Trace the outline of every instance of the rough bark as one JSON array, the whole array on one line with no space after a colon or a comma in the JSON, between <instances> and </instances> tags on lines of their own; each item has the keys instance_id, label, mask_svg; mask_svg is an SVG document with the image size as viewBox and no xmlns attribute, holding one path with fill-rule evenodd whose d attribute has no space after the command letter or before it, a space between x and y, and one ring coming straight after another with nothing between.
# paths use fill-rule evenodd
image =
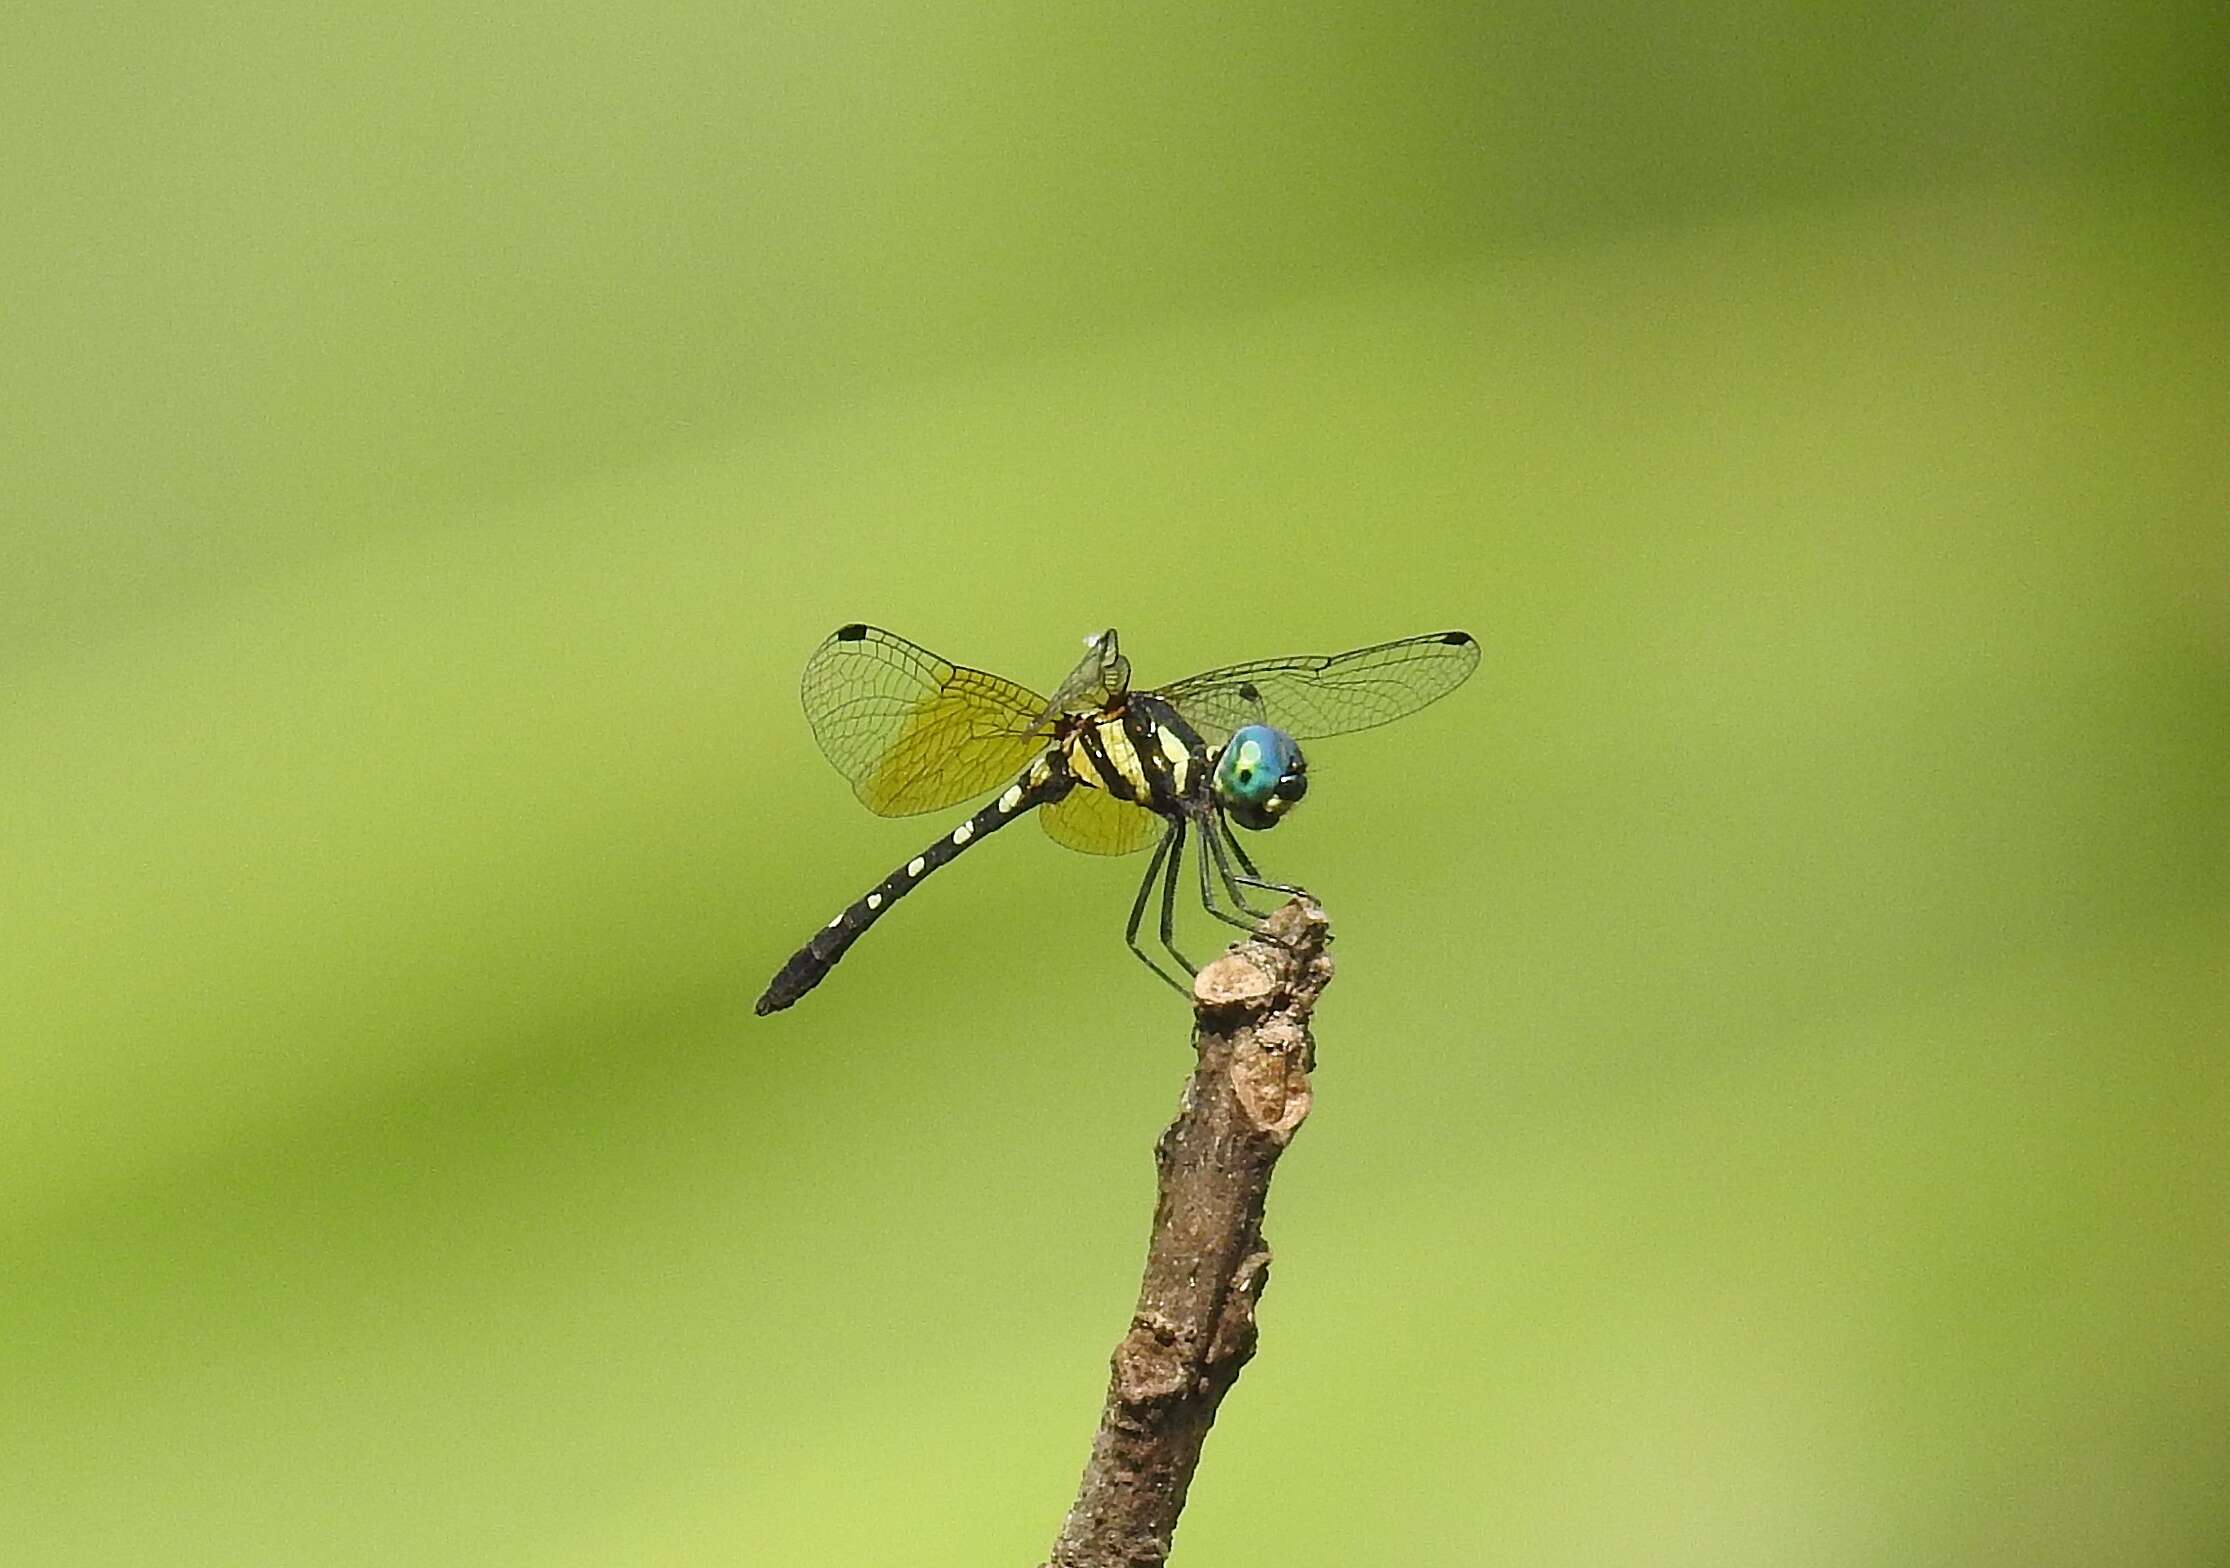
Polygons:
<instances>
[{"instance_id":1,"label":"rough bark","mask_svg":"<svg viewBox=\"0 0 2230 1568\"><path fill-rule=\"evenodd\" d=\"M1261 1231L1273 1167L1310 1110L1314 1045L1309 1018L1332 969L1323 911L1303 895L1273 913L1266 936L1240 944L1201 972L1194 986L1196 1063L1175 1119L1157 1141L1158 1195L1137 1309L1113 1356L1110 1387L1076 1500L1060 1531L1045 1568L1154 1568L1164 1562L1205 1440L1220 1403L1257 1347L1255 1309L1267 1281L1271 1254Z\"/></svg>"}]
</instances>

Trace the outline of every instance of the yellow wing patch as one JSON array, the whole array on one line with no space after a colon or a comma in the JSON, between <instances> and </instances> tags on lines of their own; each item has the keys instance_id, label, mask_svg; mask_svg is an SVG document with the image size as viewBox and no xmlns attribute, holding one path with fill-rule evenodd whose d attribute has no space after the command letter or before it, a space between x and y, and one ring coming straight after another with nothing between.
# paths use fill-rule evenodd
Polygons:
<instances>
[{"instance_id":1,"label":"yellow wing patch","mask_svg":"<svg viewBox=\"0 0 2230 1568\"><path fill-rule=\"evenodd\" d=\"M803 706L816 738L834 765L850 780L859 799L878 814L898 816L945 808L994 788L1014 775L1047 741L1038 724L1045 700L1026 688L981 671L954 665L884 629L855 624L839 629L809 658L801 685Z\"/></svg>"},{"instance_id":2,"label":"yellow wing patch","mask_svg":"<svg viewBox=\"0 0 2230 1568\"><path fill-rule=\"evenodd\" d=\"M1066 847L1090 854L1116 856L1132 854L1155 842L1165 829L1162 819L1150 811L1095 788L1078 787L1060 801L1039 811L1040 820L1049 836Z\"/></svg>"},{"instance_id":3,"label":"yellow wing patch","mask_svg":"<svg viewBox=\"0 0 2230 1568\"><path fill-rule=\"evenodd\" d=\"M1045 743L1043 737L1013 733L1011 709L977 703L966 690L950 690L916 705L912 713L892 726L898 737L854 783L855 793L872 811L885 816L909 815L950 806L1012 777Z\"/></svg>"}]
</instances>

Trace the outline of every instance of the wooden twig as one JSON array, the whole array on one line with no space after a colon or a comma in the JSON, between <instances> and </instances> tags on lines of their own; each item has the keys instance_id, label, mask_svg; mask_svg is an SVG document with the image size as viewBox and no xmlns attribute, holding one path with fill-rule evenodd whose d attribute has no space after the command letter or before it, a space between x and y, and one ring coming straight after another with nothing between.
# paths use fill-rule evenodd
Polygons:
<instances>
[{"instance_id":1,"label":"wooden twig","mask_svg":"<svg viewBox=\"0 0 2230 1568\"><path fill-rule=\"evenodd\" d=\"M1273 913L1263 938L1239 944L1199 974L1194 987L1196 1064L1175 1119L1157 1141L1158 1195L1137 1309L1114 1355L1105 1405L1077 1496L1045 1568L1152 1568L1164 1562L1206 1437L1221 1401L1256 1348L1255 1307L1267 1282L1270 1254L1261 1227L1272 1168L1310 1110L1314 1044L1308 1021L1332 970L1325 916L1304 894Z\"/></svg>"}]
</instances>

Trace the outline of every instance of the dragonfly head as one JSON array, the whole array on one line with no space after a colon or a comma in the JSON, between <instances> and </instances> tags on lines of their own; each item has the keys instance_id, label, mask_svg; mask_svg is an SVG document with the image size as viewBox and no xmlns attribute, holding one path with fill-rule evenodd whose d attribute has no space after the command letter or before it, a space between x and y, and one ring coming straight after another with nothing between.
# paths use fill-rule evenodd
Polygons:
<instances>
[{"instance_id":1,"label":"dragonfly head","mask_svg":"<svg viewBox=\"0 0 2230 1568\"><path fill-rule=\"evenodd\" d=\"M1268 725L1250 724L1237 730L1219 753L1211 784L1217 801L1231 818L1252 831L1274 827L1307 792L1306 762L1292 736Z\"/></svg>"}]
</instances>

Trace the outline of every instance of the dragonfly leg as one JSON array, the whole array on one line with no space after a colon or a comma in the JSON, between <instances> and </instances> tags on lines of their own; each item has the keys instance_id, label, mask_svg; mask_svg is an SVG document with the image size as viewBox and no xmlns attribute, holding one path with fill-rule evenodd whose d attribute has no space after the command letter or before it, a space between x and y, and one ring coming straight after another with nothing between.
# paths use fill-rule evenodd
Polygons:
<instances>
[{"instance_id":1,"label":"dragonfly leg","mask_svg":"<svg viewBox=\"0 0 2230 1568\"><path fill-rule=\"evenodd\" d=\"M1246 889L1253 888L1278 892L1299 893L1299 889L1288 889L1284 885L1267 882L1258 875L1227 824L1219 821L1220 834L1214 839L1218 868L1227 894L1235 906L1258 921L1266 920L1271 912L1256 908L1247 896ZM1245 869L1245 874L1234 873L1229 857L1235 855Z\"/></svg>"},{"instance_id":2,"label":"dragonfly leg","mask_svg":"<svg viewBox=\"0 0 2230 1568\"><path fill-rule=\"evenodd\" d=\"M1256 922L1266 919L1268 912L1254 907L1247 897L1241 879L1233 872L1225 842L1226 828L1221 835L1210 829L1204 829L1216 863L1216 870L1224 891L1234 907ZM1250 924L1249 930L1259 928Z\"/></svg>"},{"instance_id":3,"label":"dragonfly leg","mask_svg":"<svg viewBox=\"0 0 2230 1568\"><path fill-rule=\"evenodd\" d=\"M1174 920L1176 887L1188 829L1180 816L1173 823L1166 841L1171 851L1164 873L1160 919L1160 936L1162 945L1189 975L1197 975L1198 970L1174 944Z\"/></svg>"},{"instance_id":4,"label":"dragonfly leg","mask_svg":"<svg viewBox=\"0 0 2230 1568\"><path fill-rule=\"evenodd\" d=\"M1260 921L1268 921L1269 913L1255 909L1246 899L1243 888L1250 887L1299 895L1303 890L1263 880L1226 822L1220 816L1214 825L1220 835L1207 828L1202 829L1215 851L1218 868L1228 893L1237 906ZM1245 869L1245 875L1235 875L1225 854L1226 846ZM1257 937L1269 936L1287 946L1292 944L1271 935L1266 925L1251 927Z\"/></svg>"},{"instance_id":5,"label":"dragonfly leg","mask_svg":"<svg viewBox=\"0 0 2230 1568\"><path fill-rule=\"evenodd\" d=\"M1202 823L1201 836L1207 852L1198 856L1199 891L1203 906L1217 919L1254 935L1260 931L1258 922L1266 916L1248 905L1234 884L1224 850L1211 824ZM1218 903L1211 877L1211 860L1227 894L1241 914L1231 913Z\"/></svg>"},{"instance_id":6,"label":"dragonfly leg","mask_svg":"<svg viewBox=\"0 0 2230 1568\"><path fill-rule=\"evenodd\" d=\"M1125 932L1126 942L1136 956L1161 980L1175 989L1189 994L1189 988L1170 975L1138 942L1138 935L1148 902L1162 873L1176 834L1174 829L1164 835L1149 863L1131 910ZM1164 933L1166 942L1167 923L1165 918Z\"/></svg>"},{"instance_id":7,"label":"dragonfly leg","mask_svg":"<svg viewBox=\"0 0 2230 1568\"><path fill-rule=\"evenodd\" d=\"M1264 880L1228 823L1219 818L1221 836L1237 859L1244 874L1234 879L1241 885L1292 896L1302 895L1305 890L1300 887Z\"/></svg>"}]
</instances>

